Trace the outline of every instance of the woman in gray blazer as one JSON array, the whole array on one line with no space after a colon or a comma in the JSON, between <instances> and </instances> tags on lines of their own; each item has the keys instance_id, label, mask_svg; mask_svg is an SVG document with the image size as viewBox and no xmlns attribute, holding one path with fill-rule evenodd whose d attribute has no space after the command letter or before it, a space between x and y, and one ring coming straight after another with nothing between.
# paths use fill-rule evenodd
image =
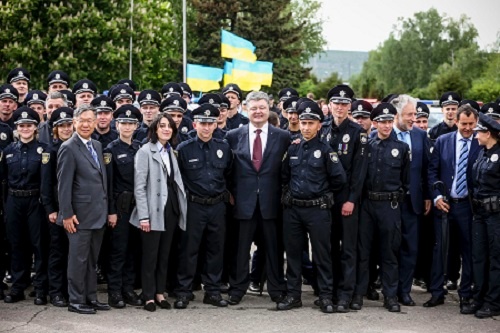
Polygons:
<instances>
[{"instance_id":1,"label":"woman in gray blazer","mask_svg":"<svg viewBox=\"0 0 500 333\"><path fill-rule=\"evenodd\" d=\"M158 116L150 126L148 135L149 141L136 153L134 177L135 182L134 191L136 202L136 206L131 215L130 223L141 229L142 247L142 286L143 298L145 302L144 309L148 311L156 311L156 304L165 309L170 309L170 305L164 296L167 278L168 259L175 229L177 225L184 231L186 226L186 196L181 176L174 151L171 147L172 139L176 137L177 131L174 121L167 113Z\"/></svg>"}]
</instances>

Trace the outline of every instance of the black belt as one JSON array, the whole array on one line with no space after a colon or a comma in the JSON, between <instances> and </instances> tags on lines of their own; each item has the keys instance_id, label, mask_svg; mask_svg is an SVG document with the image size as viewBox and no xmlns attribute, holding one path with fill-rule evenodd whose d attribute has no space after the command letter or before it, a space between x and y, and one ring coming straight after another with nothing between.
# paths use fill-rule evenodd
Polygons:
<instances>
[{"instance_id":1,"label":"black belt","mask_svg":"<svg viewBox=\"0 0 500 333\"><path fill-rule=\"evenodd\" d=\"M38 189L28 190L17 190L9 188L8 191L9 195L11 195L15 197L27 197L38 196L40 192Z\"/></svg>"},{"instance_id":2,"label":"black belt","mask_svg":"<svg viewBox=\"0 0 500 333\"><path fill-rule=\"evenodd\" d=\"M404 197L402 193L398 192L370 192L369 190L368 194L368 198L369 200L378 201L403 201Z\"/></svg>"},{"instance_id":3,"label":"black belt","mask_svg":"<svg viewBox=\"0 0 500 333\"><path fill-rule=\"evenodd\" d=\"M228 201L228 194L229 193L225 192L215 197L200 197L195 195L189 194L188 197L189 201L204 205L213 205L224 201Z\"/></svg>"},{"instance_id":4,"label":"black belt","mask_svg":"<svg viewBox=\"0 0 500 333\"><path fill-rule=\"evenodd\" d=\"M452 203L459 203L464 202L469 200L469 198L467 197L463 197L465 198L451 198L448 200Z\"/></svg>"},{"instance_id":5,"label":"black belt","mask_svg":"<svg viewBox=\"0 0 500 333\"><path fill-rule=\"evenodd\" d=\"M294 199L293 197L291 200L291 205L297 206L300 207L310 207L321 206L321 208L326 208L327 204L323 197L309 200L307 200Z\"/></svg>"},{"instance_id":6,"label":"black belt","mask_svg":"<svg viewBox=\"0 0 500 333\"><path fill-rule=\"evenodd\" d=\"M488 212L496 212L500 211L500 197L496 196L480 199L473 199L472 201L474 208L482 208L486 210Z\"/></svg>"}]
</instances>

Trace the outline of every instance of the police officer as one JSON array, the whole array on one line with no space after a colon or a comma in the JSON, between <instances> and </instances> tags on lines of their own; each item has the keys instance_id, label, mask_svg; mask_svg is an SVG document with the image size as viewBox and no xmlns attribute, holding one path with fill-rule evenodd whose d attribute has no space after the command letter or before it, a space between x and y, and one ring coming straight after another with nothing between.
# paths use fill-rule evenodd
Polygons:
<instances>
[{"instance_id":1,"label":"police officer","mask_svg":"<svg viewBox=\"0 0 500 333\"><path fill-rule=\"evenodd\" d=\"M282 172L283 184L288 188L284 190L283 203L285 207L283 215L283 224L285 249L287 254L287 297L276 305L278 310L288 310L302 306L301 297L301 274L304 238L308 232L311 241L313 258L318 271L319 304L322 312L327 313L336 312L332 301L333 291L333 282L330 235L331 231L331 208L333 204L333 192L338 191L346 181L346 176L337 154L330 146L319 139L318 134L324 116L317 103L308 101L300 104L298 112L302 137L301 143L290 146L282 164Z\"/></svg>"},{"instance_id":2,"label":"police officer","mask_svg":"<svg viewBox=\"0 0 500 333\"><path fill-rule=\"evenodd\" d=\"M90 104L96 108L97 112L97 120L95 128L92 134L92 139L98 140L104 148L108 146L112 141L116 140L119 136L116 130L111 128L111 122L113 117L113 113L116 108L115 102L109 97L102 95L93 99Z\"/></svg>"},{"instance_id":3,"label":"police officer","mask_svg":"<svg viewBox=\"0 0 500 333\"><path fill-rule=\"evenodd\" d=\"M188 132L193 129L192 121L184 117L187 107L185 100L178 94L173 94L161 102L160 108L160 112L167 112L171 116L174 121L176 125L178 130L177 138L177 144L188 139L189 139Z\"/></svg>"},{"instance_id":4,"label":"police officer","mask_svg":"<svg viewBox=\"0 0 500 333\"><path fill-rule=\"evenodd\" d=\"M133 89L128 85L124 84L116 84L112 90L111 88L109 95L111 99L116 105L116 109L125 104L132 104L135 100L135 93Z\"/></svg>"},{"instance_id":5,"label":"police officer","mask_svg":"<svg viewBox=\"0 0 500 333\"><path fill-rule=\"evenodd\" d=\"M371 114L371 120L377 122L377 137L369 141L369 161L367 174L364 186L365 197L362 203L359 226L357 281L355 292L351 305L351 309L360 310L363 304L362 296L368 291L369 274L368 265L374 236L378 235L384 299L384 306L391 312L400 312L400 306L397 299L398 279L398 258L401 235L401 209L400 204L404 199L404 195L409 190L410 182L410 150L408 145L391 135L394 119L397 113L396 107L389 103L380 103Z\"/></svg>"},{"instance_id":6,"label":"police officer","mask_svg":"<svg viewBox=\"0 0 500 333\"><path fill-rule=\"evenodd\" d=\"M175 95L181 97L183 96L183 91L181 87L178 83L174 82L170 82L162 86L161 90L162 100L164 100L173 95Z\"/></svg>"},{"instance_id":7,"label":"police officer","mask_svg":"<svg viewBox=\"0 0 500 333\"><path fill-rule=\"evenodd\" d=\"M74 107L77 108L81 105L86 104L90 104L92 100L96 97L98 91L95 83L88 79L83 79L76 82L72 90L75 96L75 103Z\"/></svg>"},{"instance_id":8,"label":"police officer","mask_svg":"<svg viewBox=\"0 0 500 333\"><path fill-rule=\"evenodd\" d=\"M147 133L150 125L160 112L161 96L157 91L148 89L141 91L137 99L140 107L140 110L143 116L143 120L134 134L134 139L142 143L147 137Z\"/></svg>"},{"instance_id":9,"label":"police officer","mask_svg":"<svg viewBox=\"0 0 500 333\"><path fill-rule=\"evenodd\" d=\"M20 68L15 68L10 71L7 78L7 82L13 85L19 93L18 102L21 105L24 101L29 90L30 74L26 69L19 67Z\"/></svg>"},{"instance_id":10,"label":"police officer","mask_svg":"<svg viewBox=\"0 0 500 333\"><path fill-rule=\"evenodd\" d=\"M138 109L130 104L125 104L117 109L112 115L116 119L119 138L111 142L103 152L103 157L108 177L108 224L111 228L107 271L108 287L108 301L110 306L117 308L123 308L128 304L134 306L142 306L142 301L134 291L135 274L136 270L135 264L140 250L140 231L129 223L131 213L135 205L134 194L134 157L140 146L140 142L132 140L132 136L138 125L142 120L142 115Z\"/></svg>"},{"instance_id":11,"label":"police officer","mask_svg":"<svg viewBox=\"0 0 500 333\"><path fill-rule=\"evenodd\" d=\"M58 307L64 307L68 306L67 271L68 239L64 228L56 223L60 219L58 202L57 189L58 184L57 175L57 153L62 143L70 138L73 133L73 109L66 107L59 107L51 113L51 117L48 121L53 132L53 139L42 154L42 164L41 169L43 181L41 187L41 201L45 209L45 214L48 218L49 222L49 228L50 240L47 272L48 272L49 289L48 289L51 305Z\"/></svg>"},{"instance_id":12,"label":"police officer","mask_svg":"<svg viewBox=\"0 0 500 333\"><path fill-rule=\"evenodd\" d=\"M220 92L219 97L220 97L222 101L219 108L220 113L217 121L218 127L214 133L215 137L217 137L217 133L219 133L224 136L218 138L224 138L225 135L229 129L227 123L228 114L228 110L230 106L230 102L228 98Z\"/></svg>"},{"instance_id":13,"label":"police officer","mask_svg":"<svg viewBox=\"0 0 500 333\"><path fill-rule=\"evenodd\" d=\"M184 309L194 297L192 293L192 285L196 270L200 245L205 241L202 278L205 291L203 303L225 308L229 304L221 297L220 284L223 266L225 230L225 215L226 211L225 202L229 202L229 194L226 188L226 178L231 167L232 155L230 147L224 140L213 138L213 131L217 128L218 108L211 104L207 103L201 105L192 112L197 136L181 143L178 147L178 157L179 165L188 194L188 211L186 231L182 233L177 277L179 285L176 289L177 298L174 304L175 308Z\"/></svg>"},{"instance_id":14,"label":"police officer","mask_svg":"<svg viewBox=\"0 0 500 333\"><path fill-rule=\"evenodd\" d=\"M490 117L480 114L478 123L475 129L477 133L476 137L482 149L473 167L473 194L474 216L472 227L473 243L473 272L474 278L473 301L464 313L474 313L477 318L485 318L500 315L500 243L497 238L500 233L500 163L499 159L500 153L500 124Z\"/></svg>"},{"instance_id":15,"label":"police officer","mask_svg":"<svg viewBox=\"0 0 500 333\"><path fill-rule=\"evenodd\" d=\"M285 111L284 107L283 105L286 100L291 97L299 97L298 93L295 89L286 87L280 90L278 94L278 98L279 100L278 105L277 105L280 110ZM284 129L288 121L286 112L280 112L279 116L280 126L280 127Z\"/></svg>"},{"instance_id":16,"label":"police officer","mask_svg":"<svg viewBox=\"0 0 500 333\"><path fill-rule=\"evenodd\" d=\"M239 112L240 103L243 98L243 94L241 90L237 84L229 83L231 84L226 85L222 90L223 95L227 97L230 102L228 113L227 123L229 129L237 128L243 125L248 124L249 120Z\"/></svg>"},{"instance_id":17,"label":"police officer","mask_svg":"<svg viewBox=\"0 0 500 333\"><path fill-rule=\"evenodd\" d=\"M47 79L48 89L48 93L51 93L56 91L67 90L70 86L70 80L69 75L64 72L65 71L58 70L54 70L48 75Z\"/></svg>"},{"instance_id":18,"label":"police officer","mask_svg":"<svg viewBox=\"0 0 500 333\"><path fill-rule=\"evenodd\" d=\"M440 136L444 134L453 132L457 130L457 127L455 123L456 119L456 115L459 105L461 101L461 97L455 92L451 91L452 92L446 92L441 96L440 100L440 104L444 116L443 121L431 128L429 132L429 138L434 141Z\"/></svg>"},{"instance_id":19,"label":"police officer","mask_svg":"<svg viewBox=\"0 0 500 333\"><path fill-rule=\"evenodd\" d=\"M370 115L373 109L372 104L364 100L357 100L351 103L351 111L352 117L363 129L367 134L370 134L372 126L372 121L371 123Z\"/></svg>"},{"instance_id":20,"label":"police officer","mask_svg":"<svg viewBox=\"0 0 500 333\"><path fill-rule=\"evenodd\" d=\"M351 108L351 103L354 97L354 93L348 85L337 85L328 92L329 105L333 113L333 120L329 122L324 122L321 132L321 139L328 144L336 151L346 173L347 181L340 192L336 193L335 204L333 208L332 251L334 270L334 285L337 290L334 296L338 297L337 312L349 312L349 303L353 294L356 277L356 250L358 227L358 215L362 186L366 175L367 163L366 155L367 135L361 127L348 118L348 112Z\"/></svg>"},{"instance_id":21,"label":"police officer","mask_svg":"<svg viewBox=\"0 0 500 333\"><path fill-rule=\"evenodd\" d=\"M495 121L500 122L500 105L497 103L490 102L492 103L487 103L482 106L480 112L490 117L495 120Z\"/></svg>"},{"instance_id":22,"label":"police officer","mask_svg":"<svg viewBox=\"0 0 500 333\"><path fill-rule=\"evenodd\" d=\"M292 138L298 137L300 133L299 122L299 118L297 110L297 102L299 98L295 96L288 98L282 103L283 111L282 113L286 113L286 118L288 121L282 128L289 131Z\"/></svg>"},{"instance_id":23,"label":"police officer","mask_svg":"<svg viewBox=\"0 0 500 333\"><path fill-rule=\"evenodd\" d=\"M25 299L24 290L30 285L31 259L34 253L35 275L33 281L36 296L34 302L37 306L47 304L47 252L48 245L47 226L42 205L39 200L40 196L40 187L43 180L41 175L42 153L46 148L45 144L39 143L36 139L36 126L39 120L38 114L28 107L24 106L14 112L13 119L18 131L19 141L11 144L3 151L2 165L3 169L2 176L7 179L8 193L5 206L7 235L11 246L11 263L12 285L11 291L5 298L5 303L14 303Z\"/></svg>"},{"instance_id":24,"label":"police officer","mask_svg":"<svg viewBox=\"0 0 500 333\"><path fill-rule=\"evenodd\" d=\"M424 103L420 101L417 101L417 107L416 105L417 111L416 116L416 120L414 124L419 128L427 132L428 128L428 120L430 115L430 111L427 105L427 104Z\"/></svg>"},{"instance_id":25,"label":"police officer","mask_svg":"<svg viewBox=\"0 0 500 333\"><path fill-rule=\"evenodd\" d=\"M27 95L25 99L24 104L29 107L36 111L39 114L41 123L45 121L46 117L45 103L47 96L45 93L39 90L31 90Z\"/></svg>"},{"instance_id":26,"label":"police officer","mask_svg":"<svg viewBox=\"0 0 500 333\"><path fill-rule=\"evenodd\" d=\"M16 130L16 126L12 118L13 112L18 108L18 104L19 94L16 88L15 88L10 84L5 84L0 87L0 122L8 125L12 130Z\"/></svg>"}]
</instances>

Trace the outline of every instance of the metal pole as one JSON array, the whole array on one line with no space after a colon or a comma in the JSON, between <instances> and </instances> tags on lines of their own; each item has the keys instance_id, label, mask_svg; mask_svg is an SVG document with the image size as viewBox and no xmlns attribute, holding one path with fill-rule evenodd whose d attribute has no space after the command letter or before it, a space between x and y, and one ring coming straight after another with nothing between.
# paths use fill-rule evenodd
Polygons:
<instances>
[{"instance_id":1,"label":"metal pole","mask_svg":"<svg viewBox=\"0 0 500 333\"><path fill-rule=\"evenodd\" d=\"M133 42L133 14L134 4L134 0L131 0L130 3L130 28L130 34L129 53L129 79L132 80L132 62Z\"/></svg>"},{"instance_id":2,"label":"metal pole","mask_svg":"<svg viewBox=\"0 0 500 333\"><path fill-rule=\"evenodd\" d=\"M183 82L186 82L186 78L187 76L186 72L187 64L187 36L186 9L186 0L183 0L182 7L183 33Z\"/></svg>"}]
</instances>

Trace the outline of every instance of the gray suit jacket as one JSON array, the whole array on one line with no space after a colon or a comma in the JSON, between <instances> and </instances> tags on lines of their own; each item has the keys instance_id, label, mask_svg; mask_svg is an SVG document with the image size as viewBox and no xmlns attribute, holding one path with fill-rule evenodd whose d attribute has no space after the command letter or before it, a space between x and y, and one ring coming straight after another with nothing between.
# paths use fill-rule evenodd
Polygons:
<instances>
[{"instance_id":1,"label":"gray suit jacket","mask_svg":"<svg viewBox=\"0 0 500 333\"><path fill-rule=\"evenodd\" d=\"M102 155L102 148L101 143L95 140L91 140L94 148L98 156L101 168L99 168L93 159L91 154L87 148L75 132L72 137L62 144L57 155L57 167L59 210L59 214L62 215L62 219L66 219L76 215L79 222L76 229L99 229L103 227L107 219L107 183L106 172Z\"/></svg>"},{"instance_id":2,"label":"gray suit jacket","mask_svg":"<svg viewBox=\"0 0 500 333\"><path fill-rule=\"evenodd\" d=\"M165 231L164 210L168 198L167 179L167 170L163 166L162 160L156 144L149 142L140 148L135 157L134 178L134 193L136 202L136 206L131 214L130 223L139 228L141 220L150 219L151 230L158 231ZM178 225L182 230L186 230L187 201L182 179L178 166L177 159L172 148L169 155L173 165L174 179L177 185L177 191L179 202L180 215Z\"/></svg>"}]
</instances>

